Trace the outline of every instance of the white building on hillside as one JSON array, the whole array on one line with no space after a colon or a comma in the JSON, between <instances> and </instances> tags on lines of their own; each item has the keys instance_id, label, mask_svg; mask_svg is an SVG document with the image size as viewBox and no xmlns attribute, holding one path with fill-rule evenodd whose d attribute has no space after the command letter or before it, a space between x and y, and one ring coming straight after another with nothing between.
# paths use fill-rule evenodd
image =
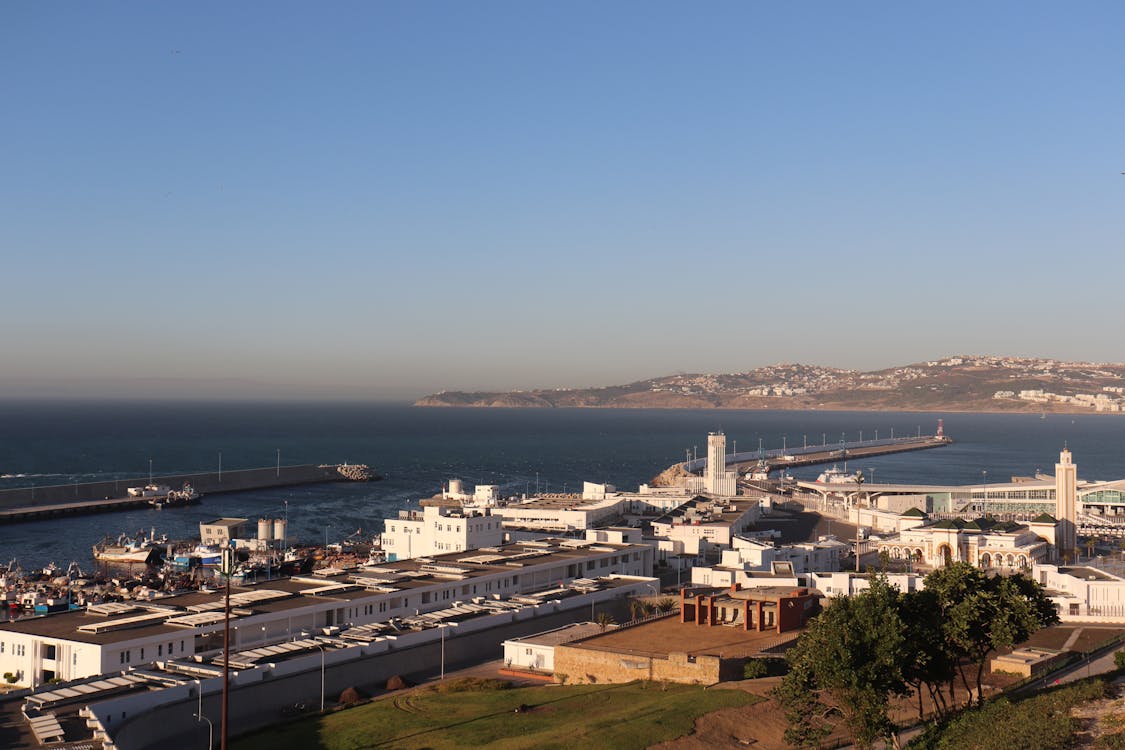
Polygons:
<instances>
[{"instance_id":1,"label":"white building on hillside","mask_svg":"<svg viewBox=\"0 0 1125 750\"><path fill-rule=\"evenodd\" d=\"M503 541L502 519L490 509L476 511L446 506L431 506L423 506L421 511L400 511L398 519L386 519L381 541L388 560L392 562L409 558L469 550L498 545Z\"/></svg>"},{"instance_id":2,"label":"white building on hillside","mask_svg":"<svg viewBox=\"0 0 1125 750\"><path fill-rule=\"evenodd\" d=\"M700 555L730 547L735 537L755 524L761 515L759 500L742 497L728 497L716 499L704 496L698 496L652 522L653 537L679 543L681 549L676 550L677 554Z\"/></svg>"}]
</instances>

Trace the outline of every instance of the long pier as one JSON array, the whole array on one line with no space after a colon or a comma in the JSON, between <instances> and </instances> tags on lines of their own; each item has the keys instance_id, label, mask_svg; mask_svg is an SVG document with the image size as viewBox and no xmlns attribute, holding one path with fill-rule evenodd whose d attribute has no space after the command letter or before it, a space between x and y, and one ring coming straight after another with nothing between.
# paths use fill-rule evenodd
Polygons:
<instances>
[{"instance_id":1,"label":"long pier","mask_svg":"<svg viewBox=\"0 0 1125 750\"><path fill-rule=\"evenodd\" d=\"M941 435L921 435L890 439L847 442L828 445L805 446L790 449L744 452L727 455L726 468L741 473L763 464L771 471L803 466L842 462L876 456L943 447L954 442L951 438ZM704 470L707 458L699 458L677 464L667 470L673 472L678 467L683 472L694 474Z\"/></svg>"},{"instance_id":2,"label":"long pier","mask_svg":"<svg viewBox=\"0 0 1125 750\"><path fill-rule=\"evenodd\" d=\"M127 496L128 487L148 485L150 479L146 477L60 485L25 487L0 490L0 524L65 515L97 513L149 505L149 498ZM153 476L151 482L176 489L189 482L195 490L205 495L321 483L352 481L363 478L368 467L357 465L314 465L310 464L173 475Z\"/></svg>"}]
</instances>

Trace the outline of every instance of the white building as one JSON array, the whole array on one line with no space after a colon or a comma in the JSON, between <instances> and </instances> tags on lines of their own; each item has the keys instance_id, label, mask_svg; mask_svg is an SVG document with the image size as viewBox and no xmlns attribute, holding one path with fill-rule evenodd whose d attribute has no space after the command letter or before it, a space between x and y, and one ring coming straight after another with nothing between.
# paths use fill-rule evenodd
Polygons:
<instances>
[{"instance_id":1,"label":"white building","mask_svg":"<svg viewBox=\"0 0 1125 750\"><path fill-rule=\"evenodd\" d=\"M842 572L811 572L808 577L808 585L816 589L826 596L851 596L870 587L871 575L844 571ZM916 573L887 573L886 577L890 585L905 593L924 589L924 576Z\"/></svg>"},{"instance_id":2,"label":"white building","mask_svg":"<svg viewBox=\"0 0 1125 750\"><path fill-rule=\"evenodd\" d=\"M466 507L493 507L500 501L500 489L498 485L477 485L472 493L465 492L462 480L454 478L448 481L447 487L443 488L442 498L446 500L454 500Z\"/></svg>"},{"instance_id":3,"label":"white building","mask_svg":"<svg viewBox=\"0 0 1125 750\"><path fill-rule=\"evenodd\" d=\"M503 541L502 521L491 508L476 511L446 506L423 506L421 511L400 511L398 519L389 519L384 522L384 531L381 538L383 548L390 562L409 558L469 550L498 545Z\"/></svg>"},{"instance_id":4,"label":"white building","mask_svg":"<svg viewBox=\"0 0 1125 750\"><path fill-rule=\"evenodd\" d=\"M698 496L652 522L652 532L655 538L681 543L677 554L701 555L711 551L729 548L735 536L748 529L758 521L761 511L758 500L742 497L711 498L704 496Z\"/></svg>"},{"instance_id":5,"label":"white building","mask_svg":"<svg viewBox=\"0 0 1125 750\"><path fill-rule=\"evenodd\" d=\"M505 667L512 669L522 669L546 673L553 673L555 647L567 643L604 632L607 628L592 622L579 622L528 636L508 640L503 643ZM617 627L609 624L608 628Z\"/></svg>"},{"instance_id":6,"label":"white building","mask_svg":"<svg viewBox=\"0 0 1125 750\"><path fill-rule=\"evenodd\" d=\"M575 494L546 494L519 502L506 505L495 510L503 519L505 528L527 530L538 533L560 533L579 531L613 522L624 514L625 500L614 492L595 499L587 499Z\"/></svg>"},{"instance_id":7,"label":"white building","mask_svg":"<svg viewBox=\"0 0 1125 750\"><path fill-rule=\"evenodd\" d=\"M1029 570L1032 565L1052 559L1056 521L1051 516L1043 516L1025 525L985 518L968 521L960 519L946 519L904 530L898 534L878 541L878 550L894 560L909 560L930 567L942 567L955 562L966 562L976 567L1006 571Z\"/></svg>"},{"instance_id":8,"label":"white building","mask_svg":"<svg viewBox=\"0 0 1125 750\"><path fill-rule=\"evenodd\" d=\"M1089 622L1125 622L1125 579L1097 568L1081 566L1064 566L1041 564L1034 567L1032 577L1046 589L1048 595L1055 604L1062 621Z\"/></svg>"},{"instance_id":9,"label":"white building","mask_svg":"<svg viewBox=\"0 0 1125 750\"><path fill-rule=\"evenodd\" d=\"M644 578L637 586L646 590L652 585L653 549L646 545L622 545L575 540L545 539L539 541L407 560L381 566L266 581L232 589L232 650L285 642L304 631L344 626L360 626L437 611L476 597L515 597L555 592L564 597L569 583L618 575ZM223 646L223 593L216 591L200 591L148 601L105 604L79 610L0 624L0 674L10 671L21 685L40 684L55 678L69 680L116 671L164 659L216 654Z\"/></svg>"},{"instance_id":10,"label":"white building","mask_svg":"<svg viewBox=\"0 0 1125 750\"><path fill-rule=\"evenodd\" d=\"M733 496L737 494L737 472L726 471L726 442L725 435L721 432L708 434L708 455L704 478L704 488L706 492L721 496Z\"/></svg>"}]
</instances>

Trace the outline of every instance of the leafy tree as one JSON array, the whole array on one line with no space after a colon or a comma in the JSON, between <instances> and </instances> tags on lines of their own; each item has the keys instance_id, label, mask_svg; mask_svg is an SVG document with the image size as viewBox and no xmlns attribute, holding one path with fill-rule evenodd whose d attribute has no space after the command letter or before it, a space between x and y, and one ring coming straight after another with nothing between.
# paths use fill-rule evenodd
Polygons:
<instances>
[{"instance_id":1,"label":"leafy tree","mask_svg":"<svg viewBox=\"0 0 1125 750\"><path fill-rule=\"evenodd\" d=\"M937 596L934 592L927 589L900 596L900 614L905 626L905 659L903 663L903 674L905 682L916 692L918 716L920 721L925 717L924 694L928 693L935 711L941 718L953 708L946 700L942 687L952 683L955 675L957 658L945 640L941 620L941 613Z\"/></svg>"},{"instance_id":2,"label":"leafy tree","mask_svg":"<svg viewBox=\"0 0 1125 750\"><path fill-rule=\"evenodd\" d=\"M888 736L894 728L888 713L889 696L908 694L903 672L906 649L904 624L899 613L899 594L881 575L872 580L870 588L852 597L837 597L810 626L787 656L791 669L775 694L790 722L787 741L802 747L814 743L830 730L831 724L816 692L821 690L830 697L857 748L869 748L876 739Z\"/></svg>"},{"instance_id":3,"label":"leafy tree","mask_svg":"<svg viewBox=\"0 0 1125 750\"><path fill-rule=\"evenodd\" d=\"M989 576L965 562L959 562L931 572L925 579L925 588L937 597L945 641L954 656L967 658L976 665L976 701L983 706L982 682L983 672L989 655L999 648L1009 647L1025 640L1039 628L1058 622L1056 610L1039 585L1024 575ZM967 690L970 685L963 669L960 674Z\"/></svg>"}]
</instances>

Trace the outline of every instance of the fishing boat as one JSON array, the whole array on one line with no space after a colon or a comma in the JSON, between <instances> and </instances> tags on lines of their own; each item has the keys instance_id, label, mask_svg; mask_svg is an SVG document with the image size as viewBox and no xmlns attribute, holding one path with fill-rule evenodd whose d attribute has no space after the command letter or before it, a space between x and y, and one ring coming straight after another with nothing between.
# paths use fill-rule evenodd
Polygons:
<instances>
[{"instance_id":1,"label":"fishing boat","mask_svg":"<svg viewBox=\"0 0 1125 750\"><path fill-rule=\"evenodd\" d=\"M178 490L171 490L166 487L161 486L166 491L164 495L153 496L149 497L149 503L158 509L165 507L175 507L184 506L198 502L202 495L193 488L190 483L184 483L182 489Z\"/></svg>"},{"instance_id":2,"label":"fishing boat","mask_svg":"<svg viewBox=\"0 0 1125 750\"><path fill-rule=\"evenodd\" d=\"M101 562L124 563L144 563L154 565L160 564L164 557L164 546L167 542L166 535L157 540L153 529L149 537L133 538L123 534L119 536L115 542L105 539L93 545L93 555L96 560Z\"/></svg>"},{"instance_id":3,"label":"fishing boat","mask_svg":"<svg viewBox=\"0 0 1125 750\"><path fill-rule=\"evenodd\" d=\"M221 550L218 546L200 544L190 549L176 552L173 558L173 565L179 568L208 567L218 566L221 561Z\"/></svg>"}]
</instances>

